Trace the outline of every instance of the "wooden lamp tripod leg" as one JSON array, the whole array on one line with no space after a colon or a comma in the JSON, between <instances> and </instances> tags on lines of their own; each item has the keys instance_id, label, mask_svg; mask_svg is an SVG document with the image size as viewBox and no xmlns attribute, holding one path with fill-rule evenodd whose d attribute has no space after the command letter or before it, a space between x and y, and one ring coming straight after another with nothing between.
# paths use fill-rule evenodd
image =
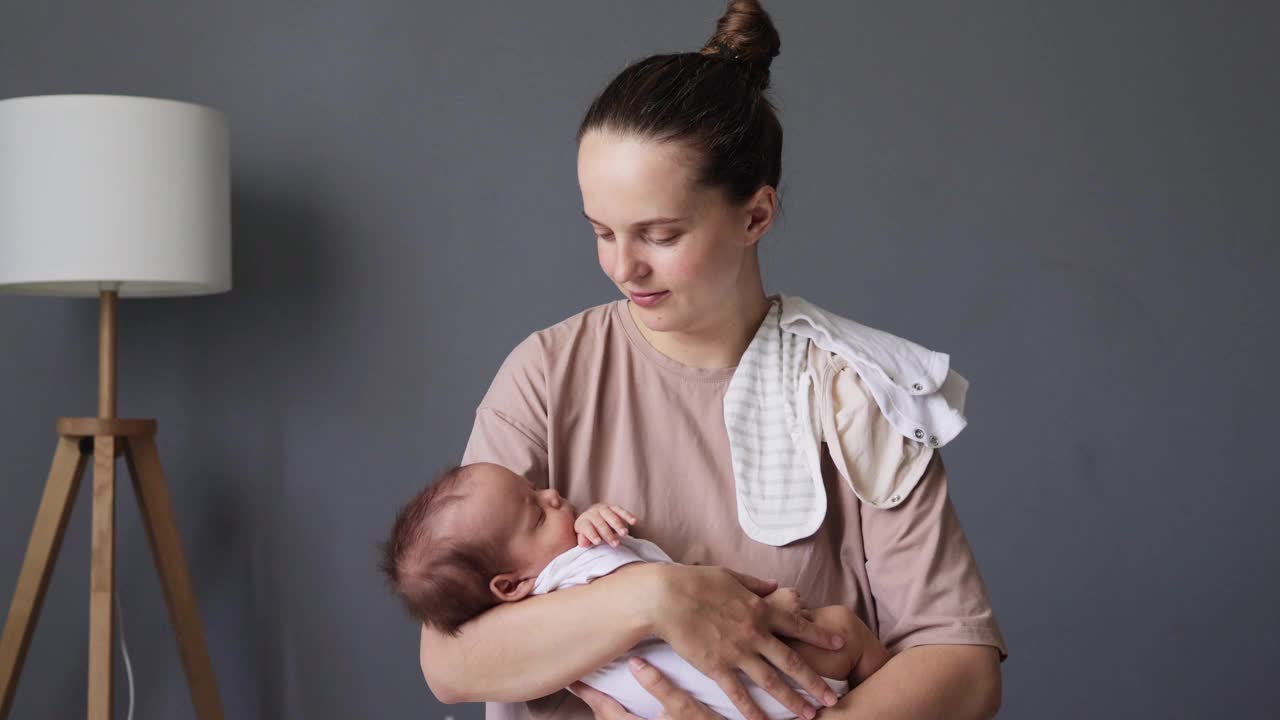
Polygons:
<instances>
[{"instance_id":1,"label":"wooden lamp tripod leg","mask_svg":"<svg viewBox=\"0 0 1280 720\"><path fill-rule=\"evenodd\" d=\"M117 437L100 435L94 438L91 561L88 688L88 720L110 720L113 704L113 647L115 626L113 608L115 577L115 468L116 450L122 440Z\"/></svg>"},{"instance_id":2,"label":"wooden lamp tripod leg","mask_svg":"<svg viewBox=\"0 0 1280 720\"><path fill-rule=\"evenodd\" d=\"M33 633L84 469L86 458L77 439L59 436L51 468L37 514L0 644L0 720L8 716L27 650Z\"/></svg>"},{"instance_id":3,"label":"wooden lamp tripod leg","mask_svg":"<svg viewBox=\"0 0 1280 720\"><path fill-rule=\"evenodd\" d=\"M197 717L201 720L222 720L223 712L191 582L153 436L148 433L129 437L126 441L125 453L149 541L160 577Z\"/></svg>"}]
</instances>

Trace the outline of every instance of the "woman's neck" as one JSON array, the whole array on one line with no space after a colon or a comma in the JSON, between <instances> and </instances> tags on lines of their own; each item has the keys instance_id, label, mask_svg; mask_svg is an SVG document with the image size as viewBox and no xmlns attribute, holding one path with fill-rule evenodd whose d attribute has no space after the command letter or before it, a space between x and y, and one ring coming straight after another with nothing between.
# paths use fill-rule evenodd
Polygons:
<instances>
[{"instance_id":1,"label":"woman's neck","mask_svg":"<svg viewBox=\"0 0 1280 720\"><path fill-rule=\"evenodd\" d=\"M692 332L656 332L649 329L638 315L634 304L628 301L627 306L637 328L653 347L664 355L686 366L713 369L735 367L764 319L771 305L761 286L757 286L752 291L731 304L731 313L717 317L704 329Z\"/></svg>"}]
</instances>

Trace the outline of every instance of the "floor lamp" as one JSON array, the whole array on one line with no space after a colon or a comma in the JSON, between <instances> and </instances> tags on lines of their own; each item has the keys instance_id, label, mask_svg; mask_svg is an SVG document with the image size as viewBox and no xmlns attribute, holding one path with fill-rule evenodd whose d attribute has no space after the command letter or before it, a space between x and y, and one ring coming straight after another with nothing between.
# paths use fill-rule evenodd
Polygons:
<instances>
[{"instance_id":1,"label":"floor lamp","mask_svg":"<svg viewBox=\"0 0 1280 720\"><path fill-rule=\"evenodd\" d=\"M87 718L109 720L112 712L116 459L125 458L162 586L197 716L202 720L222 718L222 710L195 599L155 442L156 420L116 418L116 315L118 298L196 295L227 291L231 287L228 134L224 115L213 109L171 100L107 95L51 95L0 100L0 292L99 298L99 414L92 418L60 418L56 425L58 437L51 467L0 642L0 720L6 719L85 465L92 463L92 520Z\"/></svg>"}]
</instances>

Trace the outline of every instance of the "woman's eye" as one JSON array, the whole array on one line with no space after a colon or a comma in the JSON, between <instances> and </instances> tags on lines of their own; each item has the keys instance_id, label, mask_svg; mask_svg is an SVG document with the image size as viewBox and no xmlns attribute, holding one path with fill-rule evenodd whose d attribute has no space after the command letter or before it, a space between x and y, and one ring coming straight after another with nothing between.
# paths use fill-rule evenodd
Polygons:
<instances>
[{"instance_id":1,"label":"woman's eye","mask_svg":"<svg viewBox=\"0 0 1280 720\"><path fill-rule=\"evenodd\" d=\"M609 241L613 239L612 233L596 233L596 237L600 240Z\"/></svg>"},{"instance_id":2,"label":"woman's eye","mask_svg":"<svg viewBox=\"0 0 1280 720\"><path fill-rule=\"evenodd\" d=\"M656 245L667 245L671 244L676 241L679 237L679 235L673 235L673 236L661 238L652 238L648 241Z\"/></svg>"}]
</instances>

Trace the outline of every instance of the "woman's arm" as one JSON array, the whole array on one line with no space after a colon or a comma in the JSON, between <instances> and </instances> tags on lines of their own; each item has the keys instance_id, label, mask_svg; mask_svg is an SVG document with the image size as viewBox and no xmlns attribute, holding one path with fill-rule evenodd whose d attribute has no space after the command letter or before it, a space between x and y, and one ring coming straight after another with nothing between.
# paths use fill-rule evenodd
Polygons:
<instances>
[{"instance_id":1,"label":"woman's arm","mask_svg":"<svg viewBox=\"0 0 1280 720\"><path fill-rule=\"evenodd\" d=\"M961 720L994 718L1000 706L1002 690L998 653L994 647L940 645L913 647L901 653L849 693L834 707L825 710L817 720L853 720L858 717L894 720ZM633 658L630 667L635 678L664 708L663 715L671 720L717 720L717 715L650 665ZM640 720L607 695L576 682L571 690L590 706L597 720Z\"/></svg>"},{"instance_id":2,"label":"woman's arm","mask_svg":"<svg viewBox=\"0 0 1280 720\"><path fill-rule=\"evenodd\" d=\"M872 717L885 720L972 719L994 718L1002 702L1002 678L998 652L995 647L978 645L921 645L904 650L842 698L836 706L823 711L819 720L849 720Z\"/></svg>"},{"instance_id":3,"label":"woman's arm","mask_svg":"<svg viewBox=\"0 0 1280 720\"><path fill-rule=\"evenodd\" d=\"M637 562L583 587L574 587L491 609L465 625L457 638L423 629L420 657L424 676L436 697L446 703L469 701L527 701L564 688L649 637L661 638L692 665L716 681L747 720L765 720L766 716L745 691L743 673L798 716L812 718L815 710L783 678L783 672L829 707L837 701L817 672L796 651L777 638L781 635L836 650L844 642L797 613L777 607L761 598L776 589L777 584L717 567Z\"/></svg>"},{"instance_id":4,"label":"woman's arm","mask_svg":"<svg viewBox=\"0 0 1280 720\"><path fill-rule=\"evenodd\" d=\"M497 606L465 624L456 638L423 626L420 645L420 660L424 676L435 698L445 703L488 701L518 703L547 695L596 670L651 635L656 565L636 562L592 583Z\"/></svg>"}]
</instances>

